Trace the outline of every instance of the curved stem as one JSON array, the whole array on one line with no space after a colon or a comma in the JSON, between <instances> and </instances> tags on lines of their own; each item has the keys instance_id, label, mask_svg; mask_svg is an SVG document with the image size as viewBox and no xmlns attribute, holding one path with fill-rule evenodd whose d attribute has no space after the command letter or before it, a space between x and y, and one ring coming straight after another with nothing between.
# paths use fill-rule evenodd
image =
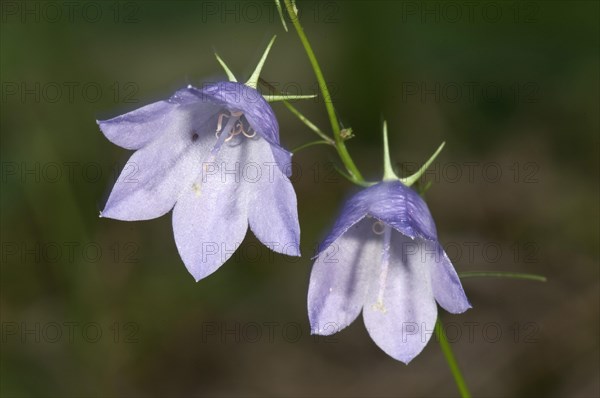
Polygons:
<instances>
[{"instance_id":1,"label":"curved stem","mask_svg":"<svg viewBox=\"0 0 600 398\"><path fill-rule=\"evenodd\" d=\"M462 398L470 398L471 395L465 381L459 368L455 358L451 347L443 330L441 322L438 317L435 327L435 332L441 348L455 381L457 387Z\"/></svg>"},{"instance_id":2,"label":"curved stem","mask_svg":"<svg viewBox=\"0 0 600 398\"><path fill-rule=\"evenodd\" d=\"M507 272L495 272L475 271L470 272L459 272L458 274L461 279L465 278L478 277L490 277L505 278L520 279L537 281L542 282L546 282L547 280L545 276L534 274L519 273Z\"/></svg>"},{"instance_id":3,"label":"curved stem","mask_svg":"<svg viewBox=\"0 0 600 398\"><path fill-rule=\"evenodd\" d=\"M333 164L333 166L336 172L337 172L346 179L350 182L365 188L374 185L374 183L369 182L365 180L359 181L354 178L339 167L335 164Z\"/></svg>"},{"instance_id":4,"label":"curved stem","mask_svg":"<svg viewBox=\"0 0 600 398\"><path fill-rule=\"evenodd\" d=\"M336 149L341 160L349 173L356 182L364 182L363 177L352 159L345 145L344 138L342 137L339 123L332 101L331 96L320 67L313 50L306 36L297 16L292 3L290 0L284 0L287 11L306 52L317 79L321 93L322 93L332 129L335 142Z\"/></svg>"},{"instance_id":5,"label":"curved stem","mask_svg":"<svg viewBox=\"0 0 600 398\"><path fill-rule=\"evenodd\" d=\"M328 141L323 140L319 140L317 141L313 141L299 146L295 148L290 152L295 153L312 146L319 145L334 145Z\"/></svg>"},{"instance_id":6,"label":"curved stem","mask_svg":"<svg viewBox=\"0 0 600 398\"><path fill-rule=\"evenodd\" d=\"M283 101L283 103L288 109L291 112L310 129L326 141L331 145L335 145L335 142L328 136L318 127L307 118L301 113L291 104L287 101Z\"/></svg>"}]
</instances>

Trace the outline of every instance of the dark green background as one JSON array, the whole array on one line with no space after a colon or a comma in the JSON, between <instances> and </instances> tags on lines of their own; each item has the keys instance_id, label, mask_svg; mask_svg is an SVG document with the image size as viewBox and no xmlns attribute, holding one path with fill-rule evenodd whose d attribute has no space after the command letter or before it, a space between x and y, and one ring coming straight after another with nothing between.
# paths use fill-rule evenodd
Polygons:
<instances>
[{"instance_id":1,"label":"dark green background","mask_svg":"<svg viewBox=\"0 0 600 398\"><path fill-rule=\"evenodd\" d=\"M261 251L261 260L251 259L258 241L249 233L241 253L208 278L195 284L177 254L169 215L153 221L129 223L97 218L114 181L113 168L125 163L130 153L112 144L101 134L94 120L111 117L164 97L188 83L198 85L224 77L212 54L216 49L239 77L248 77L273 33L279 36L261 77L281 87L300 88L304 95L316 91L315 79L295 32L285 33L269 2L134 1L80 3L70 16L64 2L3 2L1 32L1 230L2 234L1 303L2 339L0 393L5 396L446 396L457 394L437 342L431 342L409 367L390 359L369 338L360 319L334 338L316 340L309 336L306 297L313 248L330 228L344 199L357 189L331 171L334 152L318 146L298 153L294 158L302 172L294 177L301 223L303 256L299 261ZM458 271L491 270L543 273L548 283L500 279L467 279L463 284L475 308L460 316L442 313L442 320L463 333L453 346L466 378L475 396L599 396L598 151L599 105L599 4L594 1L484 2L470 8L467 2L348 1L315 3L298 1L302 19L331 87L340 119L356 133L347 146L367 177L377 179L381 171L381 121L388 120L393 157L399 171L424 161L444 139L448 145L428 176L435 181L426 198ZM310 132L280 104L274 104L284 146L291 148L314 139ZM296 105L324 129L328 125L322 100L300 102ZM440 95L405 90L423 84ZM491 258L497 246L502 250L498 260ZM94 326L103 330L95 343ZM262 335L254 343L257 324ZM268 324L276 331L271 341ZM76 331L70 342L69 325ZM476 87L471 98L466 87ZM205 335L214 326L217 335ZM56 6L64 15L56 19ZM75 85L70 98L67 85ZM469 322L475 333L469 339ZM63 335L53 342L57 329Z\"/></svg>"}]
</instances>

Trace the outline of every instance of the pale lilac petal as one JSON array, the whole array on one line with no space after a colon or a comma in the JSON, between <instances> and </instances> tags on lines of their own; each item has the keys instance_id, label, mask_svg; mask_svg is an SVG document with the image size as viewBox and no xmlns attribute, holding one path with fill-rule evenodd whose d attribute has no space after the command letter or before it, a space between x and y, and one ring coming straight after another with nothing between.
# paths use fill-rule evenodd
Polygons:
<instances>
[{"instance_id":1,"label":"pale lilac petal","mask_svg":"<svg viewBox=\"0 0 600 398\"><path fill-rule=\"evenodd\" d=\"M331 232L327 236L323 242L319 245L318 254L320 254L324 251L354 225L367 215L367 209L364 205L364 201L357 199L365 191L361 191L346 202L343 207L340 215L336 220Z\"/></svg>"},{"instance_id":2,"label":"pale lilac petal","mask_svg":"<svg viewBox=\"0 0 600 398\"><path fill-rule=\"evenodd\" d=\"M280 170L276 164L268 142L262 138L258 140L248 140L244 145L250 145L250 162L241 166L244 171L244 184L248 185L247 189L255 193L251 198L249 204L249 224L252 231L262 243L274 251L291 256L300 256L300 230L297 211L297 202L295 193L291 182Z\"/></svg>"},{"instance_id":3,"label":"pale lilac petal","mask_svg":"<svg viewBox=\"0 0 600 398\"><path fill-rule=\"evenodd\" d=\"M181 113L197 111L200 98L194 90L187 88L178 91L168 100L164 100L147 105L135 110L108 120L97 121L103 134L113 143L126 149L137 150L164 135L169 135L173 140L176 131L181 125ZM205 104L211 106L210 102Z\"/></svg>"},{"instance_id":4,"label":"pale lilac petal","mask_svg":"<svg viewBox=\"0 0 600 398\"><path fill-rule=\"evenodd\" d=\"M110 120L98 122L105 135L116 144L137 151L130 159L114 187L101 216L125 220L145 220L163 215L175 206L173 214L173 226L177 247L186 266L198 281L212 273L232 255L244 238L250 218L256 234L262 242L291 243L291 249L283 245L281 252L299 256L299 229L295 194L288 178L290 172L291 154L279 145L279 127L272 109L257 91L237 83L216 83L200 90L190 86L175 93L172 97ZM246 167L255 164L263 172L267 167L275 172L271 180L247 181ZM224 130L218 140L215 134L222 113L231 113L225 128L230 130L240 117L236 132L229 135ZM249 126L257 133L253 139ZM270 245L274 250L280 251L275 245Z\"/></svg>"},{"instance_id":5,"label":"pale lilac petal","mask_svg":"<svg viewBox=\"0 0 600 398\"><path fill-rule=\"evenodd\" d=\"M170 126L169 131L134 153L128 161L115 184L104 209L101 213L103 217L128 221L153 219L162 216L172 209L179 196L188 188L201 172L202 161L207 157L214 135L218 110L214 105L205 104L203 108L193 111L184 107L173 110L173 122Z\"/></svg>"},{"instance_id":6,"label":"pale lilac petal","mask_svg":"<svg viewBox=\"0 0 600 398\"><path fill-rule=\"evenodd\" d=\"M373 341L385 352L392 357L405 363L409 362L421 352L433 334L437 316L437 307L433 295L428 266L427 268L420 259L419 243L408 238L393 230L392 234L391 259L385 283L381 283L379 271L370 287L367 300L363 310L363 314L365 325Z\"/></svg>"},{"instance_id":7,"label":"pale lilac petal","mask_svg":"<svg viewBox=\"0 0 600 398\"><path fill-rule=\"evenodd\" d=\"M324 251L320 253L314 264L311 275L308 296L308 310L312 333L324 335L329 335L337 332L346 327L357 318L367 298L369 287L377 277L375 259L381 256L382 242L378 235L374 234L372 229L374 220L367 218L354 225Z\"/></svg>"},{"instance_id":8,"label":"pale lilac petal","mask_svg":"<svg viewBox=\"0 0 600 398\"><path fill-rule=\"evenodd\" d=\"M274 159L278 166L281 173L290 178L292 174L292 154L277 144L271 143L270 147L274 158Z\"/></svg>"},{"instance_id":9,"label":"pale lilac petal","mask_svg":"<svg viewBox=\"0 0 600 398\"><path fill-rule=\"evenodd\" d=\"M248 184L242 183L241 164L248 162L249 145L231 145L225 144L213 161L205 164L210 166L178 200L173 212L173 228L176 245L182 259L188 270L197 281L213 273L232 256L244 239L248 225L248 203L253 192L248 190Z\"/></svg>"},{"instance_id":10,"label":"pale lilac petal","mask_svg":"<svg viewBox=\"0 0 600 398\"><path fill-rule=\"evenodd\" d=\"M438 243L428 243L429 248L428 253L436 252L435 256L431 255L427 257L427 263L430 268L431 279L433 291L436 300L442 308L451 313L456 314L462 313L472 307L465 293L459 278L450 260L445 252Z\"/></svg>"}]
</instances>

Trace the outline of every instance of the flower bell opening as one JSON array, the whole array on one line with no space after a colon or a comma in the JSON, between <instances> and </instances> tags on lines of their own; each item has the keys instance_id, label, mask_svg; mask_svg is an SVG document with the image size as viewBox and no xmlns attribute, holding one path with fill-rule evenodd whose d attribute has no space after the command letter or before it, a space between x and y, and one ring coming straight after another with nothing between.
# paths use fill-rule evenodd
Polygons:
<instances>
[{"instance_id":1,"label":"flower bell opening","mask_svg":"<svg viewBox=\"0 0 600 398\"><path fill-rule=\"evenodd\" d=\"M249 124L242 112L232 112L229 114L225 113L221 113L218 118L217 126L215 135L218 139L222 132L227 130L227 128L222 128L223 123L223 119L227 119L228 123L233 120L234 122L234 127L229 130L229 135L225 140L225 142L229 142L237 135L242 134L248 138L253 138L256 136L256 132Z\"/></svg>"},{"instance_id":2,"label":"flower bell opening","mask_svg":"<svg viewBox=\"0 0 600 398\"><path fill-rule=\"evenodd\" d=\"M215 134L217 141L211 151L211 160L214 160L223 143L232 141L237 136L241 134L245 137L249 138L253 138L256 136L256 132L249 124L242 112L232 112L228 113L227 112L219 114Z\"/></svg>"},{"instance_id":3,"label":"flower bell opening","mask_svg":"<svg viewBox=\"0 0 600 398\"><path fill-rule=\"evenodd\" d=\"M202 173L192 185L192 189L199 197L201 193L202 182L206 178L205 173L207 173L210 165L215 162L217 156L224 143L234 146L241 143L239 140L233 141L235 137L241 135L249 139L253 139L257 136L257 132L252 128L242 112L238 111L228 111L226 110L218 115L215 136L217 140L210 152L208 159L203 162ZM193 130L192 141L195 142L198 138L198 134Z\"/></svg>"}]
</instances>

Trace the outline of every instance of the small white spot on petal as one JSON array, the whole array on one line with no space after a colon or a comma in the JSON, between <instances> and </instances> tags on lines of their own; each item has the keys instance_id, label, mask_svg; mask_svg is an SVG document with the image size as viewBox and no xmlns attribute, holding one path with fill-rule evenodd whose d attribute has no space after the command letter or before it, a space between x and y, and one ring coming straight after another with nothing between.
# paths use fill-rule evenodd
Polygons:
<instances>
[{"instance_id":1,"label":"small white spot on petal","mask_svg":"<svg viewBox=\"0 0 600 398\"><path fill-rule=\"evenodd\" d=\"M192 85L190 84L188 84L187 88L190 89L192 88Z\"/></svg>"},{"instance_id":2,"label":"small white spot on petal","mask_svg":"<svg viewBox=\"0 0 600 398\"><path fill-rule=\"evenodd\" d=\"M200 196L201 194L201 185L197 183L194 183L192 186L192 190L195 192L196 196Z\"/></svg>"},{"instance_id":3,"label":"small white spot on petal","mask_svg":"<svg viewBox=\"0 0 600 398\"><path fill-rule=\"evenodd\" d=\"M386 312L387 314L387 310L384 305L382 300L378 300L372 307L373 310L378 311L385 314Z\"/></svg>"}]
</instances>

